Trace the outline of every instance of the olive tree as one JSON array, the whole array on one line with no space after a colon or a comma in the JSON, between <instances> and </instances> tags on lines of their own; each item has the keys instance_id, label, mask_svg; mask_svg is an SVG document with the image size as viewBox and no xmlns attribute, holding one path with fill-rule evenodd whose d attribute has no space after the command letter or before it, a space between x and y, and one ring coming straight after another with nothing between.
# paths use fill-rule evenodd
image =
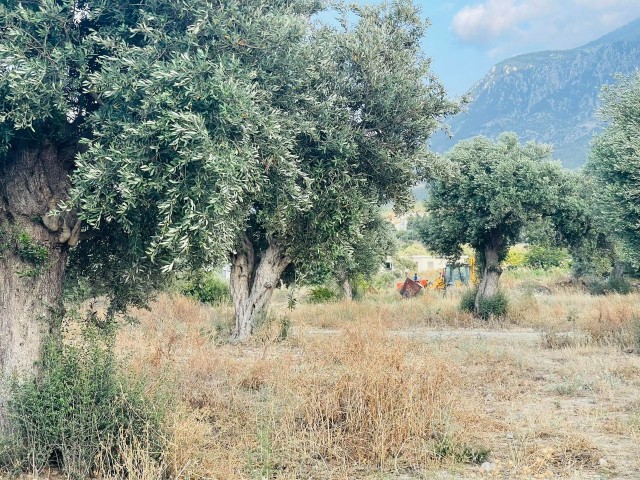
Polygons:
<instances>
[{"instance_id":1,"label":"olive tree","mask_svg":"<svg viewBox=\"0 0 640 480\"><path fill-rule=\"evenodd\" d=\"M622 276L624 268L627 262L616 221L609 210L611 199L607 197L606 192L590 171L579 171L574 174L578 186L577 191L584 207L581 218L586 227L584 234L577 241L569 243L569 251L572 261L572 273L575 278L604 277L614 278Z\"/></svg>"},{"instance_id":2,"label":"olive tree","mask_svg":"<svg viewBox=\"0 0 640 480\"><path fill-rule=\"evenodd\" d=\"M412 202L411 188L427 169L429 157L425 149L426 140L439 124L439 119L457 110L457 106L447 99L443 88L430 73L428 60L420 55L420 43L425 27L414 7L409 2L394 2L391 7L357 7L348 20L346 13L339 28L321 27L311 33L312 43L303 75L307 84L301 87L306 97L294 107L300 113L292 122L301 130L292 146L299 170L296 186L301 186L301 195L290 195L291 190L279 190L270 185L251 199L245 228L232 256L231 290L236 313L236 338L244 338L251 334L259 317L264 314L272 293L285 269L292 265L301 272L313 272L321 265L349 264L349 253L366 232L373 211L381 204L392 202L401 210Z\"/></svg>"},{"instance_id":3,"label":"olive tree","mask_svg":"<svg viewBox=\"0 0 640 480\"><path fill-rule=\"evenodd\" d=\"M597 198L604 224L603 229L612 237L623 241L627 257L637 265L639 258L637 253L640 246L640 162L640 73L630 77L621 78L617 85L605 87L602 97L604 106L602 112L609 123L603 132L594 138L587 170L592 173L597 182Z\"/></svg>"},{"instance_id":4,"label":"olive tree","mask_svg":"<svg viewBox=\"0 0 640 480\"><path fill-rule=\"evenodd\" d=\"M0 381L33 372L43 340L57 328L64 277L82 279L111 300L109 313L123 311L129 304L143 304L167 273L231 260L237 338L251 334L257 314L264 310L284 268L293 262L301 266L341 252L339 247L359 236L371 207L391 200L401 208L408 203L410 187L428 166L424 143L443 116L457 109L430 73L427 59L421 57L419 44L425 27L409 1L397 1L392 6L359 8L338 27L322 26L313 21L321 5L316 1L265 0L108 2L104 0L7 0L0 5Z\"/></svg>"},{"instance_id":5,"label":"olive tree","mask_svg":"<svg viewBox=\"0 0 640 480\"><path fill-rule=\"evenodd\" d=\"M371 212L369 219L365 220L360 230L360 235L349 243L338 246L339 250L334 254L314 265L307 265L305 270L301 272L304 283L315 285L334 281L341 288L343 299L352 299L354 295L353 284L359 279L369 280L383 268L386 257L395 254L397 247L397 239L395 229L391 223L383 217L379 210Z\"/></svg>"},{"instance_id":6,"label":"olive tree","mask_svg":"<svg viewBox=\"0 0 640 480\"><path fill-rule=\"evenodd\" d=\"M429 197L426 202L427 215L422 226L422 240L431 249L454 260L460 257L464 243L476 250L481 279L475 300L475 312L479 312L481 300L493 297L498 292L500 276L502 272L501 263L505 258L509 248L520 239L524 226L544 218L550 218L567 239L579 238L586 227L580 220L580 214L584 209L569 173L565 172L559 164L550 160L551 150L549 146L530 142L522 145L514 133L504 133L495 141L480 136L460 142L445 155L443 168L430 185Z\"/></svg>"},{"instance_id":7,"label":"olive tree","mask_svg":"<svg viewBox=\"0 0 640 480\"><path fill-rule=\"evenodd\" d=\"M2 255L0 265L0 382L4 384L13 376L33 373L44 339L57 329L63 280L69 264L76 278L83 278L112 300L110 313L144 302L149 293L176 264L184 268L224 260L232 249L258 193L268 189L301 199L306 185L293 144L307 127L291 104L315 102L302 87L310 60L309 17L317 11L316 2L260 1L225 2L152 0L124 2L62 0L10 1L0 3L0 233ZM6 395L0 391L0 424Z\"/></svg>"}]
</instances>

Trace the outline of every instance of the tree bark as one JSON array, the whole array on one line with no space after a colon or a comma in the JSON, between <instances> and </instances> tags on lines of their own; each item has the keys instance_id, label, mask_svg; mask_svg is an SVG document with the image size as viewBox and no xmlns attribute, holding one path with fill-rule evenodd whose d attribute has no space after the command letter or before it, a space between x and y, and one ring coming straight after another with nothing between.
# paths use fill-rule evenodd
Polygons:
<instances>
[{"instance_id":1,"label":"tree bark","mask_svg":"<svg viewBox=\"0 0 640 480\"><path fill-rule=\"evenodd\" d=\"M619 279L623 278L624 271L624 267L621 261L617 257L612 261L613 265L612 270L610 276L613 279L619 280Z\"/></svg>"},{"instance_id":2,"label":"tree bark","mask_svg":"<svg viewBox=\"0 0 640 480\"><path fill-rule=\"evenodd\" d=\"M484 248L484 262L482 278L477 292L474 305L476 314L480 314L480 304L482 299L493 297L498 292L499 286L499 281L502 271L499 259L499 242L492 242L492 244Z\"/></svg>"},{"instance_id":3,"label":"tree bark","mask_svg":"<svg viewBox=\"0 0 640 480\"><path fill-rule=\"evenodd\" d=\"M353 300L353 291L352 287L348 278L345 278L341 283L341 285L343 293L343 299L346 300Z\"/></svg>"},{"instance_id":4,"label":"tree bark","mask_svg":"<svg viewBox=\"0 0 640 480\"><path fill-rule=\"evenodd\" d=\"M244 341L252 335L259 321L266 313L270 300L283 272L290 262L278 246L271 243L257 260L254 247L249 237L245 235L241 246L236 254L232 258L230 282L232 299L235 313L235 328L231 337L238 341Z\"/></svg>"},{"instance_id":5,"label":"tree bark","mask_svg":"<svg viewBox=\"0 0 640 480\"><path fill-rule=\"evenodd\" d=\"M69 244L72 240L77 241L79 226L67 219L46 216L58 201L66 198L69 187L69 151L57 147L50 142L39 144L13 146L4 160L0 162L0 431L7 426L6 410L9 383L16 378L27 378L36 374L42 345L56 327L56 316L60 314L63 280Z\"/></svg>"},{"instance_id":6,"label":"tree bark","mask_svg":"<svg viewBox=\"0 0 640 480\"><path fill-rule=\"evenodd\" d=\"M340 271L337 276L337 280L339 285L342 290L342 298L345 300L353 300L353 289L346 272Z\"/></svg>"}]
</instances>

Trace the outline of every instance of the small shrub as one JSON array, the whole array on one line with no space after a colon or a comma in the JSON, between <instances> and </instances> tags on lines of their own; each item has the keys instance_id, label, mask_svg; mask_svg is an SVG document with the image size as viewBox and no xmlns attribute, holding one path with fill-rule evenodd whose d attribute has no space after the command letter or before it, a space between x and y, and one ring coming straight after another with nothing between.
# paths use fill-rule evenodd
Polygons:
<instances>
[{"instance_id":1,"label":"small shrub","mask_svg":"<svg viewBox=\"0 0 640 480\"><path fill-rule=\"evenodd\" d=\"M291 328L292 324L290 318L285 316L279 318L278 325L279 328L277 340L279 341L283 341L287 339L290 333Z\"/></svg>"},{"instance_id":2,"label":"small shrub","mask_svg":"<svg viewBox=\"0 0 640 480\"><path fill-rule=\"evenodd\" d=\"M184 295L195 299L203 303L214 305L219 305L230 301L230 291L229 284L214 272L200 272L193 273L188 277L182 280L179 284L179 291Z\"/></svg>"},{"instance_id":3,"label":"small shrub","mask_svg":"<svg viewBox=\"0 0 640 480\"><path fill-rule=\"evenodd\" d=\"M366 279L363 275L359 274L352 282L352 299L358 301L362 300L367 292L370 292L375 289L370 280Z\"/></svg>"},{"instance_id":4,"label":"small shrub","mask_svg":"<svg viewBox=\"0 0 640 480\"><path fill-rule=\"evenodd\" d=\"M309 295L309 299L311 303L317 304L330 302L336 300L337 296L335 292L332 288L324 286L319 286L311 289Z\"/></svg>"},{"instance_id":5,"label":"small shrub","mask_svg":"<svg viewBox=\"0 0 640 480\"><path fill-rule=\"evenodd\" d=\"M464 312L468 312L473 313L475 308L475 298L477 294L477 289L467 289L462 293L460 301L460 310Z\"/></svg>"},{"instance_id":6,"label":"small shrub","mask_svg":"<svg viewBox=\"0 0 640 480\"><path fill-rule=\"evenodd\" d=\"M586 281L586 285L588 290L591 295L599 296L600 295L605 295L608 293L606 281L598 278L592 278Z\"/></svg>"},{"instance_id":7,"label":"small shrub","mask_svg":"<svg viewBox=\"0 0 640 480\"><path fill-rule=\"evenodd\" d=\"M489 449L481 447L480 448L464 444L460 444L456 442L449 436L445 435L435 441L433 447L434 456L439 460L451 460L458 463L462 463L481 464L487 460L491 452Z\"/></svg>"},{"instance_id":8,"label":"small shrub","mask_svg":"<svg viewBox=\"0 0 640 480\"><path fill-rule=\"evenodd\" d=\"M164 411L147 400L144 394L144 385L119 375L112 352L94 339L89 341L87 347L75 347L52 341L44 347L41 372L39 378L14 385L8 411L11 424L11 433L4 448L3 462L15 471L53 466L62 470L71 478L89 478L99 472L110 474L121 469L127 455L124 449L134 445L143 445L152 458L140 458L135 461L151 461L160 465L163 446L161 425Z\"/></svg>"},{"instance_id":9,"label":"small shrub","mask_svg":"<svg viewBox=\"0 0 640 480\"><path fill-rule=\"evenodd\" d=\"M506 259L505 258L504 264L508 267L514 268L524 266L527 262L527 257L525 252L522 247L513 247L509 249Z\"/></svg>"},{"instance_id":10,"label":"small shrub","mask_svg":"<svg viewBox=\"0 0 640 480\"><path fill-rule=\"evenodd\" d=\"M389 271L382 271L377 274L371 279L371 283L372 287L378 290L383 290L393 286L395 282L395 276L393 272Z\"/></svg>"},{"instance_id":11,"label":"small shrub","mask_svg":"<svg viewBox=\"0 0 640 480\"><path fill-rule=\"evenodd\" d=\"M479 316L485 320L492 316L504 316L507 310L508 300L506 296L503 292L499 291L494 295L486 298L482 298L479 303L479 310L478 312Z\"/></svg>"},{"instance_id":12,"label":"small shrub","mask_svg":"<svg viewBox=\"0 0 640 480\"><path fill-rule=\"evenodd\" d=\"M633 286L625 277L611 277L607 280L603 280L599 278L591 278L586 282L589 293L596 296L605 295L616 293L623 295L630 294L633 290Z\"/></svg>"},{"instance_id":13,"label":"small shrub","mask_svg":"<svg viewBox=\"0 0 640 480\"><path fill-rule=\"evenodd\" d=\"M629 294L633 291L633 287L629 280L623 277L611 277L607 282L607 287L610 292L617 293L623 295Z\"/></svg>"},{"instance_id":14,"label":"small shrub","mask_svg":"<svg viewBox=\"0 0 640 480\"><path fill-rule=\"evenodd\" d=\"M503 292L500 291L491 297L480 299L478 315L485 320L492 316L504 316L507 310L508 300L506 296ZM475 298L477 294L477 289L470 289L463 292L460 302L460 311L475 313Z\"/></svg>"}]
</instances>

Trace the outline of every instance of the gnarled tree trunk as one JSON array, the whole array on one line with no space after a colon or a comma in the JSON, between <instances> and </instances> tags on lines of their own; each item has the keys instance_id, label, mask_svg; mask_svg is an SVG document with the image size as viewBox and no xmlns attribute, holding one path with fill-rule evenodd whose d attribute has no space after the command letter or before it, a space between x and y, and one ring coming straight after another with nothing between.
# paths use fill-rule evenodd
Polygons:
<instances>
[{"instance_id":1,"label":"gnarled tree trunk","mask_svg":"<svg viewBox=\"0 0 640 480\"><path fill-rule=\"evenodd\" d=\"M42 345L55 326L54 318L59 312L63 280L69 244L76 241L80 228L68 220L46 216L59 200L65 199L69 188L68 172L74 152L58 148L49 142L38 145L28 145L20 144L13 146L4 160L0 162L0 430L6 426L6 406L8 398L8 386L13 378L28 378L36 373Z\"/></svg>"},{"instance_id":2,"label":"gnarled tree trunk","mask_svg":"<svg viewBox=\"0 0 640 480\"><path fill-rule=\"evenodd\" d=\"M493 297L499 291L499 281L502 271L499 258L499 251L500 243L493 241L490 245L485 247L484 252L484 261L482 277L476 296L474 305L476 314L480 314L480 304L482 299Z\"/></svg>"},{"instance_id":3,"label":"gnarled tree trunk","mask_svg":"<svg viewBox=\"0 0 640 480\"><path fill-rule=\"evenodd\" d=\"M342 290L342 296L343 300L353 300L353 289L348 277L345 272L339 272L337 279L340 286Z\"/></svg>"},{"instance_id":4,"label":"gnarled tree trunk","mask_svg":"<svg viewBox=\"0 0 640 480\"><path fill-rule=\"evenodd\" d=\"M245 340L252 335L260 318L265 315L273 293L285 269L290 263L281 248L271 243L258 259L254 247L249 237L245 235L242 246L232 258L230 282L232 299L235 312L235 327L232 338L241 341Z\"/></svg>"}]
</instances>

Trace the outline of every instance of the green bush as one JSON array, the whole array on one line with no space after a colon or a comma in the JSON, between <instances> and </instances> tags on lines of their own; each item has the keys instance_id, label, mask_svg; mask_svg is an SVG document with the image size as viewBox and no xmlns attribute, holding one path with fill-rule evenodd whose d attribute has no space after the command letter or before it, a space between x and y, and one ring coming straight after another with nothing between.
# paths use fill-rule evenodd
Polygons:
<instances>
[{"instance_id":1,"label":"green bush","mask_svg":"<svg viewBox=\"0 0 640 480\"><path fill-rule=\"evenodd\" d=\"M586 285L588 290L591 295L605 295L609 293L607 287L607 283L605 280L598 278L591 278L586 281Z\"/></svg>"},{"instance_id":2,"label":"green bush","mask_svg":"<svg viewBox=\"0 0 640 480\"><path fill-rule=\"evenodd\" d=\"M460 305L460 309L461 311L473 313L475 308L475 298L477 294L477 288L471 288L473 289L468 289L463 292L461 296Z\"/></svg>"},{"instance_id":3,"label":"green bush","mask_svg":"<svg viewBox=\"0 0 640 480\"><path fill-rule=\"evenodd\" d=\"M352 299L358 301L362 301L366 293L370 291L374 288L370 280L365 278L363 275L359 274L356 278L351 281L352 291Z\"/></svg>"},{"instance_id":4,"label":"green bush","mask_svg":"<svg viewBox=\"0 0 640 480\"><path fill-rule=\"evenodd\" d=\"M633 286L627 278L623 277L611 277L607 282L608 290L611 292L620 294L624 295L629 294L633 291Z\"/></svg>"},{"instance_id":5,"label":"green bush","mask_svg":"<svg viewBox=\"0 0 640 480\"><path fill-rule=\"evenodd\" d=\"M457 463L481 464L487 460L492 452L489 449L481 447L480 448L465 444L458 444L449 437L444 437L434 441L432 449L436 458L441 461L449 459Z\"/></svg>"},{"instance_id":6,"label":"green bush","mask_svg":"<svg viewBox=\"0 0 640 480\"><path fill-rule=\"evenodd\" d=\"M535 268L541 268L546 269L560 266L569 259L566 249L542 245L534 245L527 250L525 265Z\"/></svg>"},{"instance_id":7,"label":"green bush","mask_svg":"<svg viewBox=\"0 0 640 480\"><path fill-rule=\"evenodd\" d=\"M527 256L525 252L522 247L511 247L503 263L508 267L520 267L527 264Z\"/></svg>"},{"instance_id":8,"label":"green bush","mask_svg":"<svg viewBox=\"0 0 640 480\"><path fill-rule=\"evenodd\" d=\"M499 291L494 296L481 299L479 305L479 316L485 320L492 316L504 316L506 313L508 302L506 295L503 292ZM477 294L477 288L469 289L462 293L460 304L460 311L475 313L475 298Z\"/></svg>"},{"instance_id":9,"label":"green bush","mask_svg":"<svg viewBox=\"0 0 640 480\"><path fill-rule=\"evenodd\" d=\"M478 315L485 320L492 316L504 316L506 313L508 302L506 295L503 292L499 291L491 297L480 299Z\"/></svg>"},{"instance_id":10,"label":"green bush","mask_svg":"<svg viewBox=\"0 0 640 480\"><path fill-rule=\"evenodd\" d=\"M324 286L318 286L311 289L309 295L309 299L311 303L317 304L330 302L336 300L337 296L335 292L332 288Z\"/></svg>"},{"instance_id":11,"label":"green bush","mask_svg":"<svg viewBox=\"0 0 640 480\"><path fill-rule=\"evenodd\" d=\"M605 295L613 293L616 293L624 295L631 293L633 291L633 287L629 280L623 277L610 277L607 281L599 278L591 278L587 280L587 287L591 295Z\"/></svg>"},{"instance_id":12,"label":"green bush","mask_svg":"<svg viewBox=\"0 0 640 480\"><path fill-rule=\"evenodd\" d=\"M145 385L119 374L112 352L95 339L88 342L88 347L74 347L51 341L44 347L41 375L35 380L14 384L9 406L10 435L5 439L0 458L5 467L16 471L52 466L60 469L70 478L90 478L99 473L111 474L122 469L126 456L131 460L128 450L135 445L149 454L148 458L135 458L134 462L160 462L163 448L162 432L163 410L158 403L147 400L144 393Z\"/></svg>"},{"instance_id":13,"label":"green bush","mask_svg":"<svg viewBox=\"0 0 640 480\"><path fill-rule=\"evenodd\" d=\"M230 300L230 293L229 284L217 274L213 272L205 272L201 271L193 273L179 282L179 291L184 295L195 299L201 302L213 305L217 305L225 303Z\"/></svg>"},{"instance_id":14,"label":"green bush","mask_svg":"<svg viewBox=\"0 0 640 480\"><path fill-rule=\"evenodd\" d=\"M395 286L395 276L393 272L389 271L381 271L371 278L371 283L373 287L379 290L384 290Z\"/></svg>"}]
</instances>

